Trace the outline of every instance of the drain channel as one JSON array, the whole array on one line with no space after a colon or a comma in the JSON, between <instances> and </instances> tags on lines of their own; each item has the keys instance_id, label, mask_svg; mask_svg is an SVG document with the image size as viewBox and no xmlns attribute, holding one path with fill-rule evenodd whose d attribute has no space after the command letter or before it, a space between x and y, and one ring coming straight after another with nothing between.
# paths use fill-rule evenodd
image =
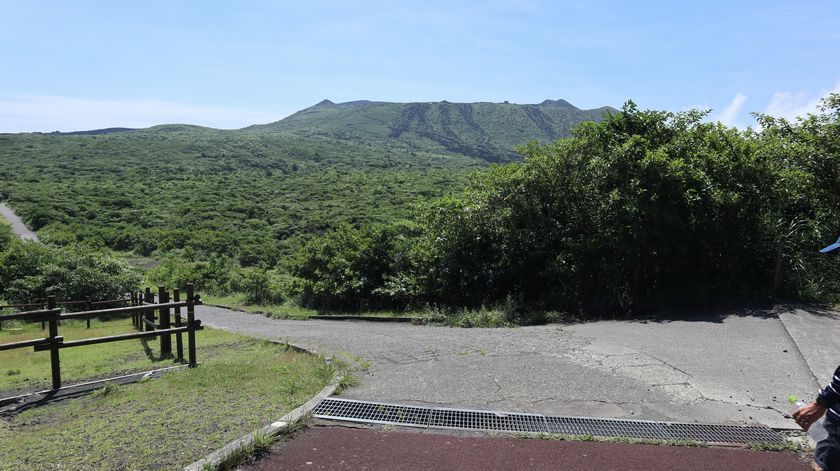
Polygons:
<instances>
[{"instance_id":1,"label":"drain channel","mask_svg":"<svg viewBox=\"0 0 840 471\"><path fill-rule=\"evenodd\" d=\"M613 437L666 440L688 440L720 444L784 444L784 437L765 426L747 426L662 422L634 420L572 417L556 417L530 414L424 407L368 402L334 397L330 397L323 400L314 410L314 417L322 419L428 428L509 432L522 432Z\"/></svg>"}]
</instances>

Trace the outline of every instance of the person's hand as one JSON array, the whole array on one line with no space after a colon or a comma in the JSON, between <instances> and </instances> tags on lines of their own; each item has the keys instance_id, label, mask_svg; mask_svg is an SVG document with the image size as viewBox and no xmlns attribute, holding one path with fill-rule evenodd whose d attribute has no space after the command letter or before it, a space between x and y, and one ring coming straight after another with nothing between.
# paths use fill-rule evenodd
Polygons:
<instances>
[{"instance_id":1,"label":"person's hand","mask_svg":"<svg viewBox=\"0 0 840 471\"><path fill-rule=\"evenodd\" d=\"M822 417L826 413L826 408L815 402L812 402L801 407L792 414L792 417L803 430L807 431L811 425Z\"/></svg>"}]
</instances>

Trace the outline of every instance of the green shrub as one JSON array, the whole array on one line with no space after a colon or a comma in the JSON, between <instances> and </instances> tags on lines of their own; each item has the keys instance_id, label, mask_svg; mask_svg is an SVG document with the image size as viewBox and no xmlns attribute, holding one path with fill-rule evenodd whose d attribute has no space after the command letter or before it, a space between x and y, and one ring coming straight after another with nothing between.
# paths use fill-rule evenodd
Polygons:
<instances>
[{"instance_id":1,"label":"green shrub","mask_svg":"<svg viewBox=\"0 0 840 471\"><path fill-rule=\"evenodd\" d=\"M419 230L416 225L408 223L396 223L391 225L380 225L368 226L357 229L350 226L344 226L321 237L313 239L296 252L292 267L292 274L300 280L297 290L303 305L311 307L329 309L379 309L410 304L418 297L419 290L413 270L414 252Z\"/></svg>"},{"instance_id":2,"label":"green shrub","mask_svg":"<svg viewBox=\"0 0 840 471\"><path fill-rule=\"evenodd\" d=\"M14 237L11 227L2 220L0 220L0 252L4 251L8 246L10 244Z\"/></svg>"},{"instance_id":3,"label":"green shrub","mask_svg":"<svg viewBox=\"0 0 840 471\"><path fill-rule=\"evenodd\" d=\"M236 269L235 262L218 256L209 262L188 262L172 257L167 257L157 266L148 270L145 274L145 281L153 286L163 285L170 289L175 288L183 289L187 283L193 283L196 291L220 294L229 293L232 274Z\"/></svg>"},{"instance_id":4,"label":"green shrub","mask_svg":"<svg viewBox=\"0 0 840 471\"><path fill-rule=\"evenodd\" d=\"M236 271L231 279L230 286L231 291L245 293L247 304L282 304L288 296L289 288L288 284L289 278L281 276L274 272L261 268L244 268Z\"/></svg>"},{"instance_id":5,"label":"green shrub","mask_svg":"<svg viewBox=\"0 0 840 471\"><path fill-rule=\"evenodd\" d=\"M58 300L82 300L86 299L99 300L118 298L139 286L140 275L125 262L107 254L80 247L53 248L30 242L13 241L5 252L0 253L0 298L16 303L25 303L42 300L48 295L55 295Z\"/></svg>"},{"instance_id":6,"label":"green shrub","mask_svg":"<svg viewBox=\"0 0 840 471\"><path fill-rule=\"evenodd\" d=\"M728 299L763 299L778 294L823 301L837 300L840 265L815 252L821 245L833 241L840 230L840 97L834 94L824 102L826 113L793 123L761 116L762 132L743 131L703 121L705 112L640 111L629 101L622 112L576 127L571 138L544 145L533 143L519 150L526 158L524 163L493 167L475 175L465 194L440 199L424 207L415 223L342 228L310 241L298 253L291 271L302 280L301 300L315 307L333 309L362 309L425 304L471 308L454 316L464 325L529 322L535 311L548 310L593 315L674 306L702 305ZM497 312L480 306L515 305Z\"/></svg>"}]
</instances>

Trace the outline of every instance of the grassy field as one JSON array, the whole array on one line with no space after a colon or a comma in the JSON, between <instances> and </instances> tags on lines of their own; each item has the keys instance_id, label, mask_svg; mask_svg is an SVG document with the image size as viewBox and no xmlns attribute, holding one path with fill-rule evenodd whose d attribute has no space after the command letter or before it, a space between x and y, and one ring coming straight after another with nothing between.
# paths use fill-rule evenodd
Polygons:
<instances>
[{"instance_id":1,"label":"grassy field","mask_svg":"<svg viewBox=\"0 0 840 471\"><path fill-rule=\"evenodd\" d=\"M207 328L197 334L199 367L169 373L158 379L127 385L109 385L91 395L26 410L15 415L0 416L0 470L41 469L107 470L114 469L176 469L197 460L228 442L278 418L306 401L327 384L334 374L334 369L319 358L287 350L284 346ZM163 366L172 360L161 362L147 357L139 340L100 345L97 352L93 346L62 350L62 363L69 373L79 379L104 373ZM10 360L6 351L0 359L3 370L20 369L20 374L2 373L4 388L16 387L16 377L28 375L40 378L49 378L48 355L44 361ZM114 329L115 323L128 325L127 319L103 323L88 331L83 327L71 330L99 335ZM81 369L82 358L71 356L74 351L99 365ZM156 343L147 345L154 352ZM64 336L71 338L69 327Z\"/></svg>"},{"instance_id":2,"label":"grassy field","mask_svg":"<svg viewBox=\"0 0 840 471\"><path fill-rule=\"evenodd\" d=\"M108 377L131 372L141 371L173 365L173 360L159 358L158 339L115 342L60 350L62 381L67 384L86 379ZM36 352L31 347L0 352L0 396L7 396L14 392L47 389L51 386L50 357L48 352ZM129 319L118 319L105 322L92 320L90 329L85 328L85 321L68 321L59 327L59 332L67 341L135 332ZM0 344L48 336L47 332L40 329L40 323L24 323L6 321L0 334ZM200 348L224 343L228 340L218 332L207 330L197 334L200 355Z\"/></svg>"}]
</instances>

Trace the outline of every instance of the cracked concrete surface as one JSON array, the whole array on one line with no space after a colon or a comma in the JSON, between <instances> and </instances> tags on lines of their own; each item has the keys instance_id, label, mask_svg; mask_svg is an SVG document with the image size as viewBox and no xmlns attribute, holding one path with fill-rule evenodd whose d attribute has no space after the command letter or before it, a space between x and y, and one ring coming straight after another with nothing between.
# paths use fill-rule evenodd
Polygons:
<instances>
[{"instance_id":1,"label":"cracked concrete surface","mask_svg":"<svg viewBox=\"0 0 840 471\"><path fill-rule=\"evenodd\" d=\"M840 347L836 343L809 348L806 341L840 324L840 316L829 312L818 315L799 308L782 308L774 312L735 311L663 321L604 321L580 324L491 329L465 329L347 321L282 321L202 305L198 315L206 325L269 338L286 339L318 347L322 351L347 352L371 364L367 370L358 373L361 384L344 392L342 396L363 400L448 407L576 416L630 418L668 421L758 423L787 429L795 425L786 417L788 394L811 399L819 386L811 367L840 362ZM785 325L795 326L790 333Z\"/></svg>"}]
</instances>

